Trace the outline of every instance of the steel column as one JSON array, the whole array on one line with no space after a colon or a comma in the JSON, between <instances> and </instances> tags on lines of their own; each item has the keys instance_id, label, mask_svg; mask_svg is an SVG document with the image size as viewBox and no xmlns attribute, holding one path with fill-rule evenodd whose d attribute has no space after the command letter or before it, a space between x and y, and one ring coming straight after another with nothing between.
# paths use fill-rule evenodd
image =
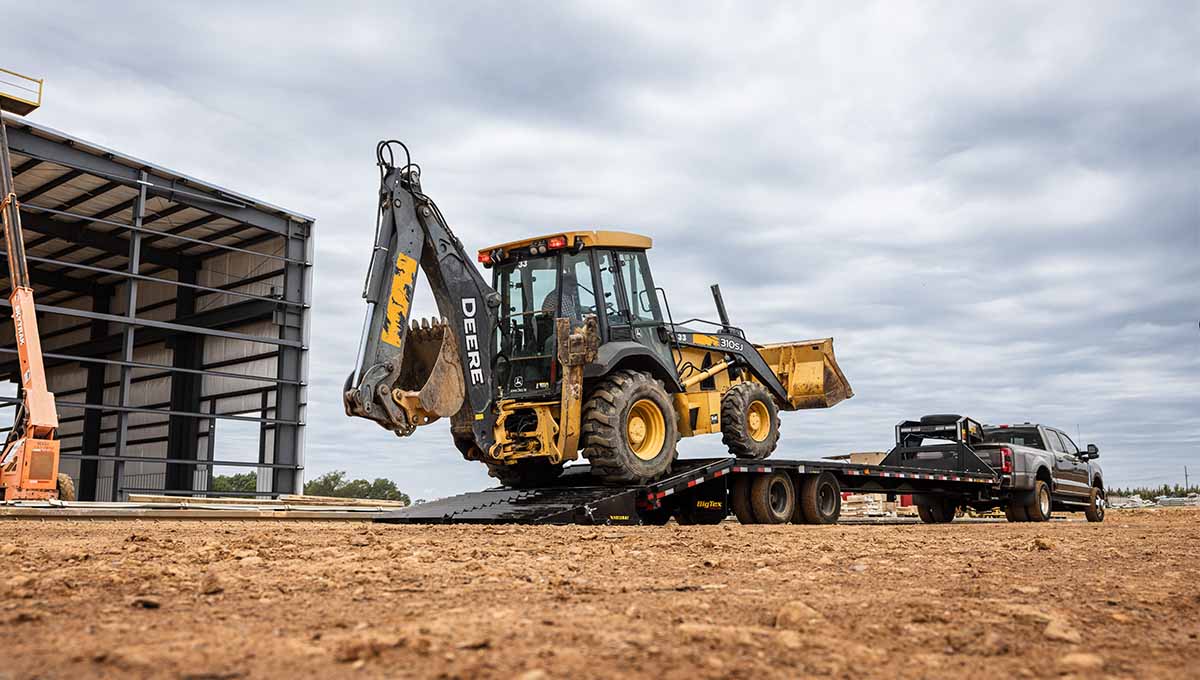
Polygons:
<instances>
[{"instance_id":1,"label":"steel column","mask_svg":"<svg viewBox=\"0 0 1200 680\"><path fill-rule=\"evenodd\" d=\"M122 410L117 413L117 436L114 448L115 461L113 470L111 500L121 502L120 485L125 463L121 459L126 453L129 438L128 423L129 411ZM142 232L135 230L130 233L129 245L128 268L131 274L138 274L141 258L141 248ZM130 407L131 367L123 364L119 369L120 380L118 402L121 407ZM124 326L122 340L122 361L132 362L134 358L136 325L129 323ZM125 314L131 321L136 318L139 280L135 278L131 278L126 281L127 289ZM145 214L146 192L146 184L141 184L134 208L134 224L140 227ZM139 177L144 181L148 175L143 170Z\"/></svg>"}]
</instances>

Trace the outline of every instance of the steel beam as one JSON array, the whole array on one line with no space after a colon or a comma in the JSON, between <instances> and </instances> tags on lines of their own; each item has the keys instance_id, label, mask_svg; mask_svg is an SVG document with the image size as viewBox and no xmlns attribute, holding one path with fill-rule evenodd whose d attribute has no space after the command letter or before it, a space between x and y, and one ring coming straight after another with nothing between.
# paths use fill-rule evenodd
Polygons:
<instances>
[{"instance_id":1,"label":"steel beam","mask_svg":"<svg viewBox=\"0 0 1200 680\"><path fill-rule=\"evenodd\" d=\"M142 170L119 163L111 158L95 155L76 147L34 135L31 128L13 125L9 133L9 146L15 152L31 158L46 160L110 180L118 181L135 188L140 187L152 195L165 197L172 202L186 204L204 211L279 234L288 234L291 221L290 217L251 206L244 200L234 196L214 193L194 186L185 179L164 176L156 169Z\"/></svg>"}]
</instances>

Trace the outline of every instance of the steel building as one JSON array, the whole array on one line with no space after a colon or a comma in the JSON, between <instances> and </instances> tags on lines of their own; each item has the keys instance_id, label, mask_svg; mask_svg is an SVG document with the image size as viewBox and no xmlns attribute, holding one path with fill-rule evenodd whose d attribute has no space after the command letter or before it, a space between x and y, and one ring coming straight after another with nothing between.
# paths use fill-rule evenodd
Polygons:
<instances>
[{"instance_id":1,"label":"steel building","mask_svg":"<svg viewBox=\"0 0 1200 680\"><path fill-rule=\"evenodd\" d=\"M309 217L259 201L48 128L24 118L5 117L50 386L58 401L63 471L75 478L81 500L120 500L135 492L201 494L210 489L215 465L223 472L259 471L256 496L298 492L302 481L313 222ZM0 330L0 380L10 381L0 402L9 423L18 398L18 365L11 322ZM3 307L10 289L5 265Z\"/></svg>"}]
</instances>

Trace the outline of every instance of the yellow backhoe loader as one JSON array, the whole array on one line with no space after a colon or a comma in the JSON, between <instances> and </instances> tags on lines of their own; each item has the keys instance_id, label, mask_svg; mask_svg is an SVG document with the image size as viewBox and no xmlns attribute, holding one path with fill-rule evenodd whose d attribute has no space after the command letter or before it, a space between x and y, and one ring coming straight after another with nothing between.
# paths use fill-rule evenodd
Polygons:
<instances>
[{"instance_id":1,"label":"yellow backhoe loader","mask_svg":"<svg viewBox=\"0 0 1200 680\"><path fill-rule=\"evenodd\" d=\"M420 172L403 144L391 140L377 146L381 185L375 245L364 292L368 305L356 366L343 387L346 413L367 418L402 436L443 417L450 417L453 441L466 459L482 461L503 484L520 487L547 484L582 453L597 478L608 483L645 483L670 471L680 437L720 432L731 454L761 460L775 451L779 437L779 411L830 407L853 394L834 357L831 338L757 346L731 324L716 286L712 289L720 321L673 321L664 291L655 286L647 256L651 238L619 231L563 231L479 249L476 260L493 273L490 286L431 199L421 189ZM429 278L441 319L417 322L410 319L410 307L419 269ZM404 164L396 164L397 149L405 155Z\"/></svg>"}]
</instances>

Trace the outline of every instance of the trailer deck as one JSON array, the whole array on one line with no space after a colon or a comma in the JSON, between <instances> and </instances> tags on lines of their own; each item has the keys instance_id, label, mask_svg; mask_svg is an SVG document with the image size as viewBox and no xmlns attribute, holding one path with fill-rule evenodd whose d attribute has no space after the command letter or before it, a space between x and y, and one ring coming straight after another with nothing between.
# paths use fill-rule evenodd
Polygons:
<instances>
[{"instance_id":1,"label":"trailer deck","mask_svg":"<svg viewBox=\"0 0 1200 680\"><path fill-rule=\"evenodd\" d=\"M714 523L725 518L732 509L743 520L731 496L737 479L745 485L779 472L795 482L824 476L836 480L837 491L938 494L997 487L1001 480L999 474L919 467L854 464L831 460L779 460L753 461L730 457L680 460L671 475L651 484L628 486L604 486L595 481L587 464L570 466L552 485L528 489L499 487L464 494L376 515L375 522L430 524L464 523L503 524L660 524L690 503L688 523ZM801 494L804 484L792 483L793 496ZM839 497L832 521L841 510Z\"/></svg>"}]
</instances>

